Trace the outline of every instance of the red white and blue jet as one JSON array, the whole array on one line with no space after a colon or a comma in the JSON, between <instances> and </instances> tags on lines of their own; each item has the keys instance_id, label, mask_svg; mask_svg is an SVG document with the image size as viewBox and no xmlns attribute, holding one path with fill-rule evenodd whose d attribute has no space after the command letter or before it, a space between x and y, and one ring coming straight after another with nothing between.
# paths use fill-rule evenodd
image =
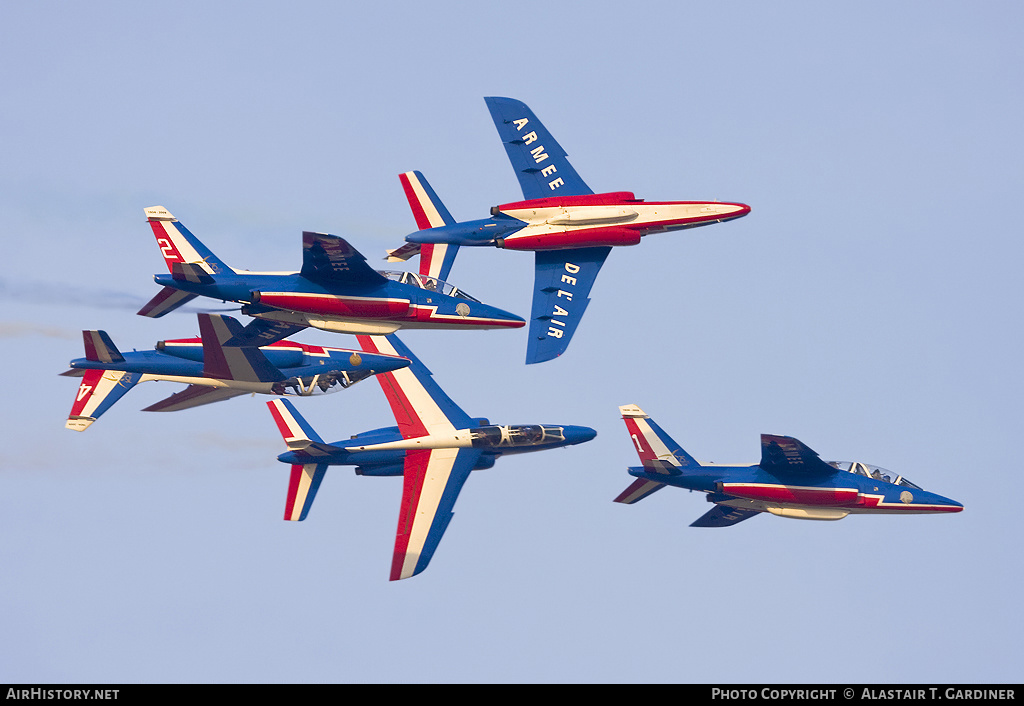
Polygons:
<instances>
[{"instance_id":1,"label":"red white and blue jet","mask_svg":"<svg viewBox=\"0 0 1024 706\"><path fill-rule=\"evenodd\" d=\"M224 347L225 343L242 331L242 325L233 318L220 315L198 314L201 337L157 342L155 350L120 352L104 330L83 331L86 357L70 361L71 369L61 375L83 378L65 427L82 432L139 382L168 381L189 385L185 389L148 407L143 411L175 411L207 404L250 393L305 396L338 391L374 374L409 366L409 361L403 357L373 354L349 349L315 346L284 340L265 347Z\"/></svg>"},{"instance_id":2,"label":"red white and blue jet","mask_svg":"<svg viewBox=\"0 0 1024 706\"><path fill-rule=\"evenodd\" d=\"M637 245L643 236L654 233L687 229L740 218L751 210L743 203L683 201L679 202L650 202L635 198L632 192L594 193L571 166L564 150L524 103L510 98L487 97L486 102L519 181L525 200L492 207L491 218L457 223L450 216L433 222L421 221L418 212L432 210L422 194L433 194L419 172L403 174L403 182L420 230L405 237L408 245L389 252L390 259L404 259L416 254L415 245L490 246L512 250L535 251L535 282L526 363L548 361L564 352L588 304L590 290L612 246ZM447 213L434 196L434 212ZM418 182L425 188L409 189L408 181Z\"/></svg>"},{"instance_id":3,"label":"red white and blue jet","mask_svg":"<svg viewBox=\"0 0 1024 706\"><path fill-rule=\"evenodd\" d=\"M962 511L963 506L954 500L926 491L896 473L860 462L826 462L799 440L788 436L761 435L761 463L750 466L702 465L685 451L636 405L627 405L619 408L643 466L627 469L636 479L614 502L632 504L667 486L703 491L715 506L690 525L696 527L727 527L764 512L783 517L813 520L839 520L850 514L878 514L953 513Z\"/></svg>"},{"instance_id":4,"label":"red white and blue jet","mask_svg":"<svg viewBox=\"0 0 1024 706\"><path fill-rule=\"evenodd\" d=\"M243 303L242 312L256 318L241 336L227 345L266 345L309 326L330 331L360 334L388 334L402 328L519 328L526 324L521 317L482 303L444 281L407 272L376 271L366 263L365 257L340 236L303 231L303 265L299 272L254 272L233 269L223 262L164 208L159 206L144 209L170 273L153 277L163 288L138 314L158 318L198 296Z\"/></svg>"},{"instance_id":5,"label":"red white and blue jet","mask_svg":"<svg viewBox=\"0 0 1024 706\"><path fill-rule=\"evenodd\" d=\"M481 418L471 418L440 389L429 371L396 336L358 336L361 345L368 354L399 356L410 359L411 366L377 375L398 425L369 431L327 445L285 399L267 403L289 450L277 459L292 466L284 519L297 522L305 519L329 465L353 465L358 476L403 476L403 490L390 577L391 581L408 578L425 570L453 515L453 506L471 471L490 468L500 456L543 450L583 443L595 437L596 432L589 427L541 424L500 426Z\"/></svg>"}]
</instances>

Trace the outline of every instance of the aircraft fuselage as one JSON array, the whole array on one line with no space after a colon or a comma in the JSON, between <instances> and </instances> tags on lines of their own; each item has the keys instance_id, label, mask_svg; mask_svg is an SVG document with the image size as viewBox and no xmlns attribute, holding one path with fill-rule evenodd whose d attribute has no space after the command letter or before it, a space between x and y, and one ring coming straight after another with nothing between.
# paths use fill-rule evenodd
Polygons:
<instances>
[{"instance_id":1,"label":"aircraft fuselage","mask_svg":"<svg viewBox=\"0 0 1024 706\"><path fill-rule=\"evenodd\" d=\"M462 245L489 245L507 249L535 251L604 246L636 245L642 236L652 233L686 229L735 219L750 213L750 207L740 203L687 201L677 202L646 202L630 192L608 193L554 197L502 204L491 209L492 218L465 222L418 231L406 237L406 241L420 243L450 243Z\"/></svg>"},{"instance_id":2,"label":"aircraft fuselage","mask_svg":"<svg viewBox=\"0 0 1024 706\"><path fill-rule=\"evenodd\" d=\"M463 295L454 296L425 287L447 284L425 281L419 286L389 280L381 284L338 286L328 282L320 283L296 273L243 273L219 274L208 284L177 279L172 275L157 275L153 278L159 284L202 296L245 304L243 313L256 317L339 332L362 334L387 334L401 328L517 328L525 325L523 318Z\"/></svg>"},{"instance_id":3,"label":"aircraft fuselage","mask_svg":"<svg viewBox=\"0 0 1024 706\"><path fill-rule=\"evenodd\" d=\"M896 514L960 512L963 508L958 502L910 485L899 485L879 479L839 470L810 479L805 476L798 478L780 477L765 471L759 466L725 466L703 465L675 476L648 471L641 467L628 468L631 475L669 485L708 493L708 501L729 507L769 512L779 516L803 519L836 520L852 513L892 513Z\"/></svg>"},{"instance_id":4,"label":"aircraft fuselage","mask_svg":"<svg viewBox=\"0 0 1024 706\"><path fill-rule=\"evenodd\" d=\"M286 452L277 457L279 461L290 464L324 463L330 465L355 465L360 475L402 475L406 452L415 450L477 448L484 452L476 468L489 468L499 456L537 451L582 443L596 437L596 432L590 427L549 425L512 425L504 426L488 424L472 428L454 430L449 433L403 438L395 426L359 434L349 439L330 443L331 452L314 455L302 450Z\"/></svg>"}]
</instances>

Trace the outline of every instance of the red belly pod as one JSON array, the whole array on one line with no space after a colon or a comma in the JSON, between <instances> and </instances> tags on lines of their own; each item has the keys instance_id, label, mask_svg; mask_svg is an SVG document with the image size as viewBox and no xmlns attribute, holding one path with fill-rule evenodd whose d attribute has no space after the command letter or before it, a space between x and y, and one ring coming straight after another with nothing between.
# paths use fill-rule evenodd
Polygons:
<instances>
[{"instance_id":1,"label":"red belly pod","mask_svg":"<svg viewBox=\"0 0 1024 706\"><path fill-rule=\"evenodd\" d=\"M766 502L793 505L835 507L857 505L859 493L855 488L826 488L773 484L751 483L721 483L721 492L738 497Z\"/></svg>"},{"instance_id":2,"label":"red belly pod","mask_svg":"<svg viewBox=\"0 0 1024 706\"><path fill-rule=\"evenodd\" d=\"M402 299L366 298L315 294L278 292L280 293L254 292L253 301L276 308L300 312L331 316L369 318L397 318L409 315L410 301Z\"/></svg>"},{"instance_id":3,"label":"red belly pod","mask_svg":"<svg viewBox=\"0 0 1024 706\"><path fill-rule=\"evenodd\" d=\"M505 249L530 251L564 249L604 246L626 246L639 244L642 234L640 230L631 228L615 227L589 228L533 235L514 235L498 241L497 246Z\"/></svg>"}]
</instances>

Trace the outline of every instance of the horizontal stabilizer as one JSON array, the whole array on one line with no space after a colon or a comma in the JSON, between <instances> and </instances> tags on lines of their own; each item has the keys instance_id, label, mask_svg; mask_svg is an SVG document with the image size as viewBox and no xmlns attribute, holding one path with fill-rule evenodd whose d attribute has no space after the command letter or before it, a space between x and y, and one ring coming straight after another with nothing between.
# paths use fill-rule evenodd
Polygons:
<instances>
[{"instance_id":1,"label":"horizontal stabilizer","mask_svg":"<svg viewBox=\"0 0 1024 706\"><path fill-rule=\"evenodd\" d=\"M535 256L535 279L526 364L537 363L553 359L565 351L588 305L590 292L598 274L611 248L607 246L566 250L536 251Z\"/></svg>"},{"instance_id":2,"label":"horizontal stabilizer","mask_svg":"<svg viewBox=\"0 0 1024 706\"><path fill-rule=\"evenodd\" d=\"M665 484L640 478L635 480L630 486L614 499L614 502L626 504L633 504L649 496L655 492L665 487Z\"/></svg>"},{"instance_id":3,"label":"horizontal stabilizer","mask_svg":"<svg viewBox=\"0 0 1024 706\"><path fill-rule=\"evenodd\" d=\"M760 511L735 508L721 505L717 505L690 525L692 527L725 527L733 525L761 513Z\"/></svg>"},{"instance_id":4,"label":"horizontal stabilizer","mask_svg":"<svg viewBox=\"0 0 1024 706\"><path fill-rule=\"evenodd\" d=\"M66 423L66 428L82 432L133 387L142 377L140 373L94 369L89 369L83 376L73 406Z\"/></svg>"},{"instance_id":5,"label":"horizontal stabilizer","mask_svg":"<svg viewBox=\"0 0 1024 706\"><path fill-rule=\"evenodd\" d=\"M161 317L194 299L197 295L188 293L171 287L164 286L159 293L137 312L138 315L153 318L157 318Z\"/></svg>"},{"instance_id":6,"label":"horizontal stabilizer","mask_svg":"<svg viewBox=\"0 0 1024 706\"><path fill-rule=\"evenodd\" d=\"M529 200L562 195L584 195L593 193L569 162L566 153L529 107L515 99L499 97L486 97L485 101L519 182L525 199Z\"/></svg>"},{"instance_id":7,"label":"horizontal stabilizer","mask_svg":"<svg viewBox=\"0 0 1024 706\"><path fill-rule=\"evenodd\" d=\"M454 224L455 220L448 211L423 175L416 170L399 175L401 182L418 228L422 230ZM447 280L459 248L457 244L439 243L430 243L420 246L420 274L443 280Z\"/></svg>"},{"instance_id":8,"label":"horizontal stabilizer","mask_svg":"<svg viewBox=\"0 0 1024 706\"><path fill-rule=\"evenodd\" d=\"M389 262L403 262L408 260L415 256L420 254L421 244L417 243L406 243L399 247L386 251L387 255L385 259Z\"/></svg>"},{"instance_id":9,"label":"horizontal stabilizer","mask_svg":"<svg viewBox=\"0 0 1024 706\"><path fill-rule=\"evenodd\" d=\"M302 465L292 465L286 502L284 517L285 521L302 521L306 518L325 474L328 464L311 463Z\"/></svg>"},{"instance_id":10,"label":"horizontal stabilizer","mask_svg":"<svg viewBox=\"0 0 1024 706\"><path fill-rule=\"evenodd\" d=\"M267 403L268 407L289 450L299 452L313 457L330 455L334 453L344 452L344 449L326 444L299 413L289 401L282 399L276 399Z\"/></svg>"}]
</instances>

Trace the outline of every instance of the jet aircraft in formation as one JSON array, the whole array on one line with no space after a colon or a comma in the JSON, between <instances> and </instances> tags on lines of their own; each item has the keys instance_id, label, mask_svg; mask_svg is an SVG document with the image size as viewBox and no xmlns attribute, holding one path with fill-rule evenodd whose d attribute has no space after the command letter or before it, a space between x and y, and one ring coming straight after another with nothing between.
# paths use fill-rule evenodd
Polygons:
<instances>
[{"instance_id":1,"label":"jet aircraft in formation","mask_svg":"<svg viewBox=\"0 0 1024 706\"><path fill-rule=\"evenodd\" d=\"M457 223L451 218L419 172L403 174L403 185L420 230L405 237L408 245L388 252L390 260L405 259L417 253L416 245L488 246L513 250L535 251L535 281L526 361L528 365L553 359L565 351L588 304L591 288L612 247L638 244L643 236L653 233L687 229L740 218L751 211L746 204L713 201L647 202L630 192L594 193L570 164L565 151L525 104L511 98L487 97L486 102L526 199L493 207L490 218ZM421 219L420 213L433 211L440 217Z\"/></svg>"},{"instance_id":2,"label":"jet aircraft in formation","mask_svg":"<svg viewBox=\"0 0 1024 706\"><path fill-rule=\"evenodd\" d=\"M376 271L367 264L365 258L343 238L323 233L303 232L303 265L299 272L254 272L234 269L225 264L163 207L158 206L144 209L170 274L153 276L163 289L137 313L157 318L199 296L243 304L242 313L257 318L238 337L226 344L231 346L266 345L310 326L333 332L364 334L387 334L402 328L518 328L525 325L523 318L481 302L444 281L407 272Z\"/></svg>"},{"instance_id":3,"label":"jet aircraft in formation","mask_svg":"<svg viewBox=\"0 0 1024 706\"><path fill-rule=\"evenodd\" d=\"M284 340L265 347L225 347L225 343L243 330L238 320L222 315L198 314L201 337L157 342L155 350L121 353L104 330L83 331L86 357L70 361L70 369L61 375L83 378L65 427L82 432L139 382L168 381L188 384L187 388L148 407L143 411L174 411L207 404L250 393L307 396L337 391L374 374L407 366L409 361L400 357L367 353L349 349L315 346Z\"/></svg>"},{"instance_id":4,"label":"jet aircraft in formation","mask_svg":"<svg viewBox=\"0 0 1024 706\"><path fill-rule=\"evenodd\" d=\"M298 521L305 520L329 465L354 465L356 474L366 476L403 476L403 490L390 576L391 581L412 577L426 569L453 515L453 505L472 470L491 468L499 457L578 444L594 439L596 432L589 427L542 424L498 426L486 419L470 417L443 392L428 370L394 334L386 337L362 336L357 337L366 354L393 356L409 359L411 366L376 375L390 404L397 425L356 434L349 439L326 444L287 400L275 400L267 403L289 450L277 459L292 466L284 519Z\"/></svg>"},{"instance_id":5,"label":"jet aircraft in formation","mask_svg":"<svg viewBox=\"0 0 1024 706\"><path fill-rule=\"evenodd\" d=\"M924 490L896 473L860 462L826 462L796 438L761 434L761 461L748 467L701 464L685 451L636 405L625 405L619 409L643 466L627 469L636 479L614 502L632 504L667 486L703 491L715 506L690 525L696 527L723 527L733 525L764 512L783 517L814 520L839 520L850 514L890 513L897 514L960 512L964 507L960 503Z\"/></svg>"},{"instance_id":6,"label":"jet aircraft in formation","mask_svg":"<svg viewBox=\"0 0 1024 706\"><path fill-rule=\"evenodd\" d=\"M520 328L523 318L480 302L446 282L460 245L535 251L535 280L526 363L547 362L565 351L586 308L594 281L612 247L637 244L645 234L698 227L742 217L751 210L745 204L721 202L646 202L630 192L594 193L570 165L562 148L524 103L510 98L485 98L526 200L493 207L491 218L457 223L420 172L399 175L418 228L387 259L394 261L420 255L419 273L376 271L343 237L303 231L303 262L298 272L251 272L228 267L162 206L144 209L170 274L154 276L162 290L137 313L157 319L199 296L240 303L243 313L255 318L247 327L228 316L199 314L200 338L160 341L153 351L121 353L104 330L83 331L86 356L72 361L67 376L82 378L66 427L82 432L135 385L147 381L174 381L188 386L144 411L174 411L251 393L298 397L335 391L375 375L391 407L396 425L357 434L344 441L325 443L285 398L267 403L289 450L277 458L291 467L284 519L305 520L329 465L355 466L356 475L404 477L390 578L399 581L426 569L453 515L454 504L471 471L492 467L500 456L581 444L597 435L589 427L540 424L502 426L469 416L440 389L429 371L393 333L400 328ZM852 513L937 513L962 511L960 503L924 490L896 474L864 463L828 462L792 437L761 435L762 461L752 466L702 465L689 455L637 406L619 408L643 465L628 470L636 479L614 502L632 504L667 486L703 491L714 506L691 526L725 527L765 512L790 518L838 520ZM285 339L307 327L356 334L361 350L312 346Z\"/></svg>"}]
</instances>

